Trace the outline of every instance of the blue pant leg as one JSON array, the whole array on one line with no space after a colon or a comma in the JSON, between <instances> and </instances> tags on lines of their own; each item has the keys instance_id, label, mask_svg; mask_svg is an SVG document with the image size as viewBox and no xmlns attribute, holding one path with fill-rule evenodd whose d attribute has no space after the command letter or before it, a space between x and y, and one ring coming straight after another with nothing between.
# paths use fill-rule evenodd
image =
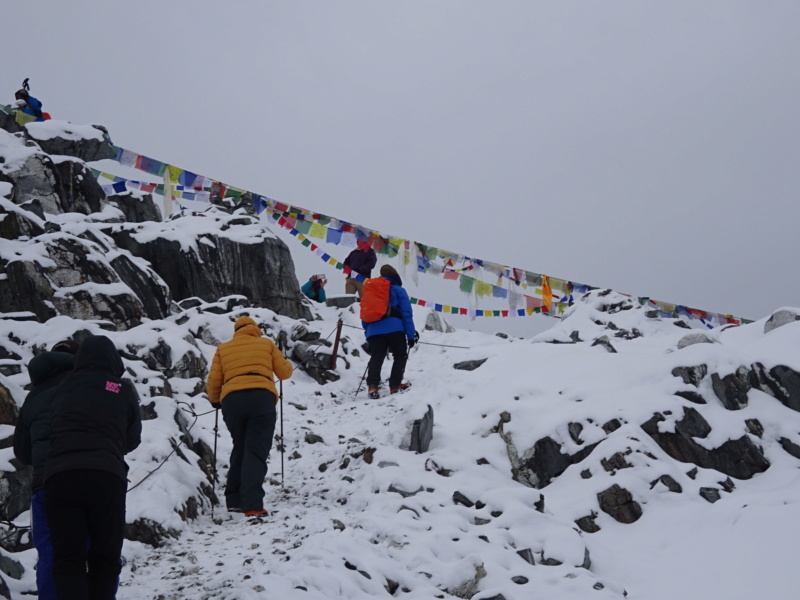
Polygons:
<instances>
[{"instance_id":1,"label":"blue pant leg","mask_svg":"<svg viewBox=\"0 0 800 600\"><path fill-rule=\"evenodd\" d=\"M56 600L55 586L52 575L53 563L53 552L48 523L45 510L44 493L43 488L33 492L32 498L31 517L31 527L33 539L38 555L38 560L36 568L36 576L38 595L39 600Z\"/></svg>"}]
</instances>

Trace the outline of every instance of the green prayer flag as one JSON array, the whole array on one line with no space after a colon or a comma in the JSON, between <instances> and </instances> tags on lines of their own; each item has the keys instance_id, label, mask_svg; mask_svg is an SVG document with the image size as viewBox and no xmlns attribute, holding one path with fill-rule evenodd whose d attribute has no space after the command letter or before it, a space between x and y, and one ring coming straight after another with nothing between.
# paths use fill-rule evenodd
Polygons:
<instances>
[{"instance_id":1,"label":"green prayer flag","mask_svg":"<svg viewBox=\"0 0 800 600\"><path fill-rule=\"evenodd\" d=\"M469 276L461 275L459 281L459 287L461 292L467 293L471 293L473 290L475 279Z\"/></svg>"}]
</instances>

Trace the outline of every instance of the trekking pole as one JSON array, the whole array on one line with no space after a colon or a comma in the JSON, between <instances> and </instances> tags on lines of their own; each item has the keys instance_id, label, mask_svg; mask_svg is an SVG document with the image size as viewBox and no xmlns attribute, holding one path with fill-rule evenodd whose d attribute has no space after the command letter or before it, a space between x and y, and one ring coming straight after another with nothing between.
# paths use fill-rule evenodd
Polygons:
<instances>
[{"instance_id":1,"label":"trekking pole","mask_svg":"<svg viewBox=\"0 0 800 600\"><path fill-rule=\"evenodd\" d=\"M369 365L367 365L360 381L359 380L359 385L356 391L355 396L357 396L360 391L362 385L366 376Z\"/></svg>"},{"instance_id":2,"label":"trekking pole","mask_svg":"<svg viewBox=\"0 0 800 600\"><path fill-rule=\"evenodd\" d=\"M283 392L283 380L279 378L279 391L280 413L280 441L281 463L281 486L283 489L284 483L284 473L285 469L284 464L285 445L284 432L284 415ZM278 338L278 347L282 355L284 351L284 338L282 331Z\"/></svg>"},{"instance_id":3,"label":"trekking pole","mask_svg":"<svg viewBox=\"0 0 800 600\"><path fill-rule=\"evenodd\" d=\"M283 405L283 382L281 379L279 383L280 403L280 438L281 442L280 446L281 456L281 486L283 489L284 483L284 456L285 452L284 429L284 420L283 416L284 412Z\"/></svg>"},{"instance_id":4,"label":"trekking pole","mask_svg":"<svg viewBox=\"0 0 800 600\"><path fill-rule=\"evenodd\" d=\"M215 411L214 440L213 463L212 473L213 471L212 486L213 496L216 497L217 466L217 450L218 428L219 407ZM211 515L213 521L214 515L214 502L212 498Z\"/></svg>"}]
</instances>

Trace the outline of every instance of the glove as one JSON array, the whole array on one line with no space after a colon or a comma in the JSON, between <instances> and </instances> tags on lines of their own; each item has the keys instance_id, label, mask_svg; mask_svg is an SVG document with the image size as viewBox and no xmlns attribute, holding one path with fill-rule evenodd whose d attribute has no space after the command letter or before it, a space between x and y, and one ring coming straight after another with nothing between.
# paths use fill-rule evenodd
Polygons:
<instances>
[{"instance_id":1,"label":"glove","mask_svg":"<svg viewBox=\"0 0 800 600\"><path fill-rule=\"evenodd\" d=\"M408 341L408 345L409 349L413 348L415 344L419 341L419 333L420 332L416 331L414 337L409 339Z\"/></svg>"}]
</instances>

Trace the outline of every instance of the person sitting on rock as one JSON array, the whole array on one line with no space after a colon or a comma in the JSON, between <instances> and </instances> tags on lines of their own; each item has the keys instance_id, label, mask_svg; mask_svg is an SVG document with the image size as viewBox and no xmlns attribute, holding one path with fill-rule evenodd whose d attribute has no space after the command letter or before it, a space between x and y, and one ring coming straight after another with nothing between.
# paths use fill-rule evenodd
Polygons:
<instances>
[{"instance_id":1,"label":"person sitting on rock","mask_svg":"<svg viewBox=\"0 0 800 600\"><path fill-rule=\"evenodd\" d=\"M312 275L308 282L305 283L301 288L301 290L307 297L316 302L324 303L326 300L326 294L324 287L327 282L325 275L319 274L316 275Z\"/></svg>"},{"instance_id":2,"label":"person sitting on rock","mask_svg":"<svg viewBox=\"0 0 800 600\"><path fill-rule=\"evenodd\" d=\"M42 110L42 103L36 98L30 95L26 88L21 88L15 94L15 100L16 112L15 119L18 125L23 126L30 122L40 122L45 120Z\"/></svg>"}]
</instances>

